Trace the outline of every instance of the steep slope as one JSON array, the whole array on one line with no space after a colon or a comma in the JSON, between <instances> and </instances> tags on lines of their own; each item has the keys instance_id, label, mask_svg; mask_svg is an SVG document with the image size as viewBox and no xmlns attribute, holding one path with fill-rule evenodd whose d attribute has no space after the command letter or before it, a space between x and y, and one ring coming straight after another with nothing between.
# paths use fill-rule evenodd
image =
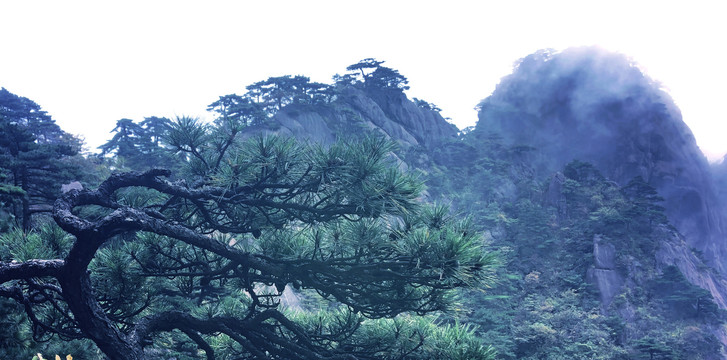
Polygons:
<instances>
[{"instance_id":1,"label":"steep slope","mask_svg":"<svg viewBox=\"0 0 727 360\"><path fill-rule=\"evenodd\" d=\"M717 193L721 203L723 212L725 217L727 217L727 155L720 161L712 164L711 163L713 177L714 177L717 189Z\"/></svg>"},{"instance_id":2,"label":"steep slope","mask_svg":"<svg viewBox=\"0 0 727 360\"><path fill-rule=\"evenodd\" d=\"M681 119L681 114L669 96L624 56L605 52L597 48L575 48L556 54L546 51L538 52L523 59L512 74L502 80L493 94L480 104L478 130L500 134L509 145L531 145L536 149L535 164L540 174L548 174L574 159L591 162L607 177L623 185L636 176L641 176L664 197L667 216L685 238L688 244L702 252L711 265L724 274L727 262L727 248L725 243L724 216L717 201L707 161L698 148L691 132Z\"/></svg>"}]
</instances>

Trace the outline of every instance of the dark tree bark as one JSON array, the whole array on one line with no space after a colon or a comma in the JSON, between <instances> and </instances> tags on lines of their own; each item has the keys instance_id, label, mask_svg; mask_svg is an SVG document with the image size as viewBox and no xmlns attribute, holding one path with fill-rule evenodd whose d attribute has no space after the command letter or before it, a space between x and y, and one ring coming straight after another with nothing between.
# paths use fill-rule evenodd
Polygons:
<instances>
[{"instance_id":1,"label":"dark tree bark","mask_svg":"<svg viewBox=\"0 0 727 360\"><path fill-rule=\"evenodd\" d=\"M151 188L171 195L193 200L230 195L226 189L212 188L197 190L173 184L157 177L170 175L166 170L155 169L142 173L127 173L114 175L106 181L95 191L73 191L56 201L53 215L56 221L64 230L74 235L76 240L65 261L50 263L55 271L52 275L58 279L67 305L79 327L110 358L124 360L135 360L144 359L143 345L147 336L155 332L178 329L187 334L206 351L208 358L213 358L213 351L198 334L224 333L233 338L254 354L261 358L267 357L262 349L269 348L268 352L288 352L289 357L318 358L317 354L308 347L296 344L278 336L271 330L262 332L261 323L267 319L274 319L290 330L296 326L274 309L242 322L238 319L222 319L200 320L179 312L169 312L147 317L138 322L129 333L122 333L117 326L107 315L96 299L87 270L90 262L100 247L113 236L126 232L145 231L172 237L232 260L239 266L256 269L269 276L283 278L287 276L284 269L252 255L229 247L173 221L168 221L161 214L151 210L147 211L121 206L112 200L111 194L122 187L139 186ZM86 205L99 205L114 210L103 218L93 222L81 218L74 214L73 208ZM310 212L325 217L335 215L314 208L292 204L278 204L273 201L259 200L262 204ZM42 263L31 263L16 271L9 273L8 278L24 269L27 277L40 272ZM233 196L239 196L242 192L238 191Z\"/></svg>"}]
</instances>

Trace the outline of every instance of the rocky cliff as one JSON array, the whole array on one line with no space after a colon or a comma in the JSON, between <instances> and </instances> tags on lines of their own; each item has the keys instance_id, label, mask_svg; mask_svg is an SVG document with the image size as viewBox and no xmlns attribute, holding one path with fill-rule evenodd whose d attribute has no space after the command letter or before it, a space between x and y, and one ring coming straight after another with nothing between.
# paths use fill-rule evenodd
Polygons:
<instances>
[{"instance_id":1,"label":"rocky cliff","mask_svg":"<svg viewBox=\"0 0 727 360\"><path fill-rule=\"evenodd\" d=\"M701 251L710 264L725 275L727 268L727 247L725 243L724 216L716 194L708 163L696 144L694 136L682 120L681 115L671 98L624 56L603 51L597 48L577 48L558 53L541 51L522 59L512 74L504 78L493 93L480 104L478 131L498 133L511 145L528 145L537 149L534 162L540 174L547 174L557 170L570 161L576 159L591 162L607 177L623 185L636 176L640 176L657 189L662 197L670 220L684 237L688 245Z\"/></svg>"},{"instance_id":2,"label":"rocky cliff","mask_svg":"<svg viewBox=\"0 0 727 360\"><path fill-rule=\"evenodd\" d=\"M614 245L604 240L600 234L596 234L593 239L593 251L594 263L592 267L588 269L587 276L589 280L595 284L599 292L601 302L603 309L607 309L613 299L621 290L624 280L622 274L619 273L616 267L616 249Z\"/></svg>"},{"instance_id":3,"label":"rocky cliff","mask_svg":"<svg viewBox=\"0 0 727 360\"><path fill-rule=\"evenodd\" d=\"M380 134L397 142L404 151L413 147L431 148L444 141L457 138L458 130L456 126L446 121L438 112L420 107L408 99L403 92L390 89L365 89L350 86L339 89L335 100L326 105L289 105L277 113L266 126L259 129L261 131L277 133L328 145L338 139L346 139L373 133Z\"/></svg>"},{"instance_id":4,"label":"rocky cliff","mask_svg":"<svg viewBox=\"0 0 727 360\"><path fill-rule=\"evenodd\" d=\"M721 203L724 216L727 218L727 154L725 157L718 162L711 164L712 170L712 174L716 184L717 190L717 194L719 198Z\"/></svg>"}]
</instances>

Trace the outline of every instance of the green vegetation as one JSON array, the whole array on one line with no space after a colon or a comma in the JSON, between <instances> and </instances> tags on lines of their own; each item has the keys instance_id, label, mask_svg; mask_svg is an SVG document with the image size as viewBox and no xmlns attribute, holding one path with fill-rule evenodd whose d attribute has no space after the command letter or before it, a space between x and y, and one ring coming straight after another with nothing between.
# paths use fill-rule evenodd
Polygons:
<instances>
[{"instance_id":1,"label":"green vegetation","mask_svg":"<svg viewBox=\"0 0 727 360\"><path fill-rule=\"evenodd\" d=\"M47 204L51 203L60 193L60 184L72 179L74 172L78 172L78 155L81 145L80 141L60 129L51 118L34 102L26 98L15 95L3 88L0 91L0 199L2 218L15 220L25 231L31 228L31 218L34 214L49 211Z\"/></svg>"},{"instance_id":2,"label":"green vegetation","mask_svg":"<svg viewBox=\"0 0 727 360\"><path fill-rule=\"evenodd\" d=\"M427 101L406 99L407 78L377 60L364 58L328 84L313 83L305 75L272 77L247 86L245 95L227 94L207 106L214 119L210 124L190 117L119 119L98 156L80 155L80 142L61 131L36 103L3 90L0 102L0 359L72 354L74 359L236 359L289 358L371 359L721 359L722 346L717 337L726 319L708 291L690 283L678 267L658 261L660 246L680 239L667 220L659 193L640 176L621 186L605 177L590 163L574 160L555 173L543 173L537 147L506 145L498 134L471 127L430 147L421 136L415 146L385 131L392 139L372 135L360 109L375 105L394 122L404 118L402 107L431 115L441 110ZM261 134L278 130L282 116L319 119L335 132L336 142L315 144ZM60 185L78 180L84 187L62 194ZM411 171L402 172L401 159Z\"/></svg>"},{"instance_id":3,"label":"green vegetation","mask_svg":"<svg viewBox=\"0 0 727 360\"><path fill-rule=\"evenodd\" d=\"M440 150L427 180L428 190L438 198L451 200L453 208L473 215L475 223L491 238L491 246L505 256L506 265L497 274L497 286L484 292L467 291L465 311L460 314L460 321L478 325L477 333L497 350L501 359L716 359L721 358L719 341L712 332L723 324L725 317L717 307L708 291L689 283L675 266L659 268L655 254L661 241L667 241L664 234L671 231L655 190L640 178L635 178L623 188L605 178L590 164L578 161L571 162L559 173L547 179L536 179L528 165L528 154L535 149L505 147L498 137L475 130ZM595 270L594 245L596 241L612 245L615 250L613 270L622 279L618 293L606 307L599 299L599 290L589 275Z\"/></svg>"},{"instance_id":4,"label":"green vegetation","mask_svg":"<svg viewBox=\"0 0 727 360\"><path fill-rule=\"evenodd\" d=\"M459 300L455 289L489 285L497 257L483 249L481 237L470 220L451 216L447 208L418 202L422 186L413 174L399 172L389 155L396 149L391 142L375 136L326 146L309 145L279 137L254 136L245 139L239 135L255 125L252 116L222 100L210 106L219 116L212 125L184 117L173 120L152 117L139 124L127 119L119 120L100 158L111 168L145 170L140 172L116 172L99 183L85 181L80 170L75 175L88 185L64 194L55 202L52 219L36 215L33 228L24 229L11 219L0 239L0 293L3 309L15 326L4 328L4 354L10 357L71 352L76 359L97 358L102 354L115 359L170 358L184 359L293 358L492 359L495 352L475 336L472 326L447 324L435 315L453 308ZM150 167L161 160L176 172ZM286 103L281 97L273 99L280 107Z\"/></svg>"}]
</instances>

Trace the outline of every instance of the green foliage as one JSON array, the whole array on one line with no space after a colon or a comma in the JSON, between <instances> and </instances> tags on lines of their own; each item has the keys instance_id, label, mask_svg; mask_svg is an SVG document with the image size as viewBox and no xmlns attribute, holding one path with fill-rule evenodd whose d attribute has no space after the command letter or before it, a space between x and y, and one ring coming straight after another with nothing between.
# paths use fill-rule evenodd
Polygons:
<instances>
[{"instance_id":1,"label":"green foliage","mask_svg":"<svg viewBox=\"0 0 727 360\"><path fill-rule=\"evenodd\" d=\"M249 119L251 125L260 125L264 123L267 117L273 115L284 107L291 104L306 105L318 105L330 103L335 92L330 85L310 81L308 77L300 75L296 76L286 75L271 78L251 84L246 87L247 91L242 97L234 94L220 97L220 100L210 105L209 109L213 109L219 113L222 108L227 112L238 112L244 117Z\"/></svg>"},{"instance_id":2,"label":"green foliage","mask_svg":"<svg viewBox=\"0 0 727 360\"><path fill-rule=\"evenodd\" d=\"M26 230L30 229L32 216L45 210L60 193L60 184L75 180L82 180L79 164L71 159L78 157L81 146L81 141L61 130L52 118L36 103L26 98L13 94L3 88L0 91L0 204L4 204L4 209L0 211L12 214L10 218L16 221L16 225L20 226Z\"/></svg>"},{"instance_id":3,"label":"green foliage","mask_svg":"<svg viewBox=\"0 0 727 360\"><path fill-rule=\"evenodd\" d=\"M335 337L345 333L345 340L336 345L344 348L349 355L381 359L420 359L424 358L449 359L496 359L494 351L480 342L471 326L456 324L440 324L435 316L419 317L403 315L390 319L366 319L349 311L339 309L332 311L300 312L294 318L315 337Z\"/></svg>"},{"instance_id":4,"label":"green foliage","mask_svg":"<svg viewBox=\"0 0 727 360\"><path fill-rule=\"evenodd\" d=\"M249 126L261 125L266 121L267 117L263 111L263 109L259 104L254 102L249 98L243 97L236 94L229 94L231 95L220 96L218 100L210 104L207 109L217 114L215 121L224 124L231 131L241 131L244 127Z\"/></svg>"},{"instance_id":5,"label":"green foliage","mask_svg":"<svg viewBox=\"0 0 727 360\"><path fill-rule=\"evenodd\" d=\"M672 350L666 343L649 336L647 336L634 342L634 347L639 353L637 358L646 359L673 359L675 358Z\"/></svg>"},{"instance_id":6,"label":"green foliage","mask_svg":"<svg viewBox=\"0 0 727 360\"><path fill-rule=\"evenodd\" d=\"M115 155L107 159L115 169L146 170L164 164L168 167L175 167L175 160L167 149L167 139L172 123L169 119L152 116L146 118L138 124L130 119L119 119L112 131L114 135L109 141L98 147L101 151L100 157Z\"/></svg>"},{"instance_id":7,"label":"green foliage","mask_svg":"<svg viewBox=\"0 0 727 360\"><path fill-rule=\"evenodd\" d=\"M33 331L26 317L23 313L22 306L11 300L0 298L0 359L33 359L38 353L47 354L46 359L54 359L50 354L72 354L75 360L89 360L98 359L101 355L92 343L87 340L47 341L38 341L33 338Z\"/></svg>"},{"instance_id":8,"label":"green foliage","mask_svg":"<svg viewBox=\"0 0 727 360\"><path fill-rule=\"evenodd\" d=\"M49 259L62 258L66 255L72 244L72 238L54 223L44 223L35 230L26 231L19 228L15 228L7 232L0 234L0 261L24 261L32 259Z\"/></svg>"},{"instance_id":9,"label":"green foliage","mask_svg":"<svg viewBox=\"0 0 727 360\"><path fill-rule=\"evenodd\" d=\"M275 329L275 341L300 341L300 327L308 330L306 349L327 354L344 353L365 357L414 359L419 358L494 359L493 349L483 345L472 326L449 325L418 316L454 308L461 301L452 290L464 286L485 286L492 282L497 255L484 249L481 235L471 220L455 218L445 206L428 207L417 200L424 186L415 175L396 170L393 144L380 137L365 137L359 142L344 142L325 147L308 145L277 137L255 137L242 141L240 135L250 124L225 103L214 105L221 116L211 125L184 116L169 123L152 119L139 125L128 119L118 122L115 136L103 149L127 168L144 168L143 156L162 153L184 169L184 180L173 184L198 193L210 188L221 193L205 199L183 198L139 185L103 193L107 200L74 209L74 213L92 221L111 218L121 209L136 209L155 218L168 217L185 227L208 235L215 244L244 252L278 270L253 269L215 251L172 237L145 231L118 231L96 251L87 268L94 295L104 314L122 334L131 333L139 321L155 314L181 311L203 321L233 318L245 321L284 309L317 304L318 308L264 319L259 327ZM233 333L168 331L152 338L146 354L158 358L198 358L200 342L210 345L218 358L237 358L256 354ZM55 282L36 290L35 279L10 283L49 297L32 305L35 325L21 330L59 345L58 339L85 337L71 317L72 309L66 306ZM29 230L14 230L0 236L0 260L63 259L76 240L54 226ZM297 295L281 303L285 288ZM75 353L80 359L93 350L86 348Z\"/></svg>"},{"instance_id":10,"label":"green foliage","mask_svg":"<svg viewBox=\"0 0 727 360\"><path fill-rule=\"evenodd\" d=\"M297 289L315 288L315 303L329 308L333 299L349 304L322 311L300 313L290 318L312 331L310 337L324 349L343 348L349 353L387 358L493 358L493 350L482 345L469 327L449 326L442 328L408 315L386 319L409 309L422 314L451 307L458 300L446 288L464 286L481 286L492 281L490 269L495 265L496 255L483 250L481 238L470 219L456 220L445 207L421 207L413 202L421 190L421 184L411 175L390 169L392 144L378 137L365 138L362 142L334 144L328 148L304 146L289 139L261 137L231 144L228 152L220 158L206 139L215 137L215 129L190 119L177 119L170 137L176 148L188 155L188 163L194 173L207 177L210 185L231 189L263 183L304 184L320 181L326 185L317 185L312 201L333 206L346 199L363 218L318 221L296 214L294 226L285 225L292 215L288 212L264 212L258 207L236 204L227 204L224 215L241 221L234 224L251 232L217 235L219 242L277 261L320 268L320 276L331 276L331 284L355 283L350 289L327 286L317 287L304 278L284 280ZM201 318L227 316L245 318L255 306L274 306L286 284L272 278L259 281L268 288L254 286L238 277L206 277L198 274L216 273L235 265L227 259L174 239L150 233L139 233L132 237L122 238L100 251L91 266L94 282L105 309L118 318L130 319L163 309L182 309ZM130 189L117 194L118 201L138 207L165 201L148 192ZM223 337L205 337L219 354L241 354L246 352L234 339ZM168 333L155 341L154 352L170 346L177 353L185 353L188 340ZM325 269L328 264L339 264L342 277ZM434 286L427 279L436 279L438 285Z\"/></svg>"},{"instance_id":11,"label":"green foliage","mask_svg":"<svg viewBox=\"0 0 727 360\"><path fill-rule=\"evenodd\" d=\"M477 333L505 359L609 359L653 358L719 358L718 341L709 333L711 318L719 319L709 292L690 284L678 273L667 268L661 277L654 271L657 246L668 226L659 195L643 179L635 178L623 188L605 178L589 163L575 161L564 166L562 177L555 176L545 183L540 183L529 166L528 155L533 149L506 148L498 137L474 129L455 142L444 145L431 155L435 161L427 176L428 191L437 199L447 199L455 209L472 214L474 223L486 230L493 248L500 249L505 266L497 272L497 284L485 292L466 292L463 296L466 311L458 314L463 322L478 325ZM617 271L627 276L631 270L642 285L618 295L609 308L607 317L599 303L597 291L587 278L588 269L593 267L593 238L597 235L615 246ZM683 339L687 332L700 341L700 355L690 354L688 340L673 341L674 337ZM620 312L627 307L638 308L637 315L626 322ZM650 336L657 341L639 341ZM643 284L644 279L650 279L652 285Z\"/></svg>"},{"instance_id":12,"label":"green foliage","mask_svg":"<svg viewBox=\"0 0 727 360\"><path fill-rule=\"evenodd\" d=\"M350 65L346 69L350 72L342 76L337 75L333 78L337 85L342 86L350 85L361 86L366 89L375 90L394 90L400 92L409 89L408 80L396 70L383 66L384 61L379 61L372 58L366 58L355 64Z\"/></svg>"},{"instance_id":13,"label":"green foliage","mask_svg":"<svg viewBox=\"0 0 727 360\"><path fill-rule=\"evenodd\" d=\"M380 104L408 89L406 78L374 59L364 59L334 78L335 85L313 83L305 76L280 76L250 84L245 95L223 95L207 107L216 117L211 124L192 118L147 118L139 123L121 118L101 151L112 168L141 170L158 165L174 168L190 189L224 188L218 197L192 201L141 187L124 188L110 196L114 203L165 216L211 237L216 243L270 262L284 269L276 276L242 267L228 258L171 237L144 231L119 233L100 248L88 268L98 303L122 332L130 331L141 318L167 311L180 311L202 320L234 318L243 321L274 308L296 326L272 317L259 322L257 328L274 329L279 341L308 341L316 351L382 359L718 359L722 345L713 333L725 320L708 292L689 283L674 265L659 269L654 256L668 226L659 194L640 176L622 187L604 177L592 164L576 160L564 166L562 173L545 180L533 160L540 150L525 146L507 146L499 136L477 128L462 131L461 137L432 149L411 147L405 153L380 137L357 136L357 140L316 147L277 137L249 137L254 128L274 127L274 115L287 107L288 115L310 106L336 110L348 117L358 116L344 101L345 89L366 93ZM33 102L2 91L0 119L0 262L64 258L75 240L58 227L39 222L33 227L11 226L25 217L21 205L42 202L40 187L56 188L70 173L38 182L43 172L32 173L36 182L23 186L21 170L54 161L74 165L74 144ZM0 358L30 358L35 354L71 353L77 359L102 357L94 345L72 330L53 336L27 321L21 305L0 298ZM607 309L599 301L597 289L587 275L594 266L593 251L595 237L615 248L616 272L628 280ZM197 341L186 332L176 330L155 334L146 347L147 357L163 359L198 359L205 356ZM219 359L250 358L250 350L227 332L197 333ZM32 305L36 316L48 325L70 330L75 325L62 316L68 310L62 306ZM340 216L311 214L296 210L300 204L315 204L328 210L346 208L356 215ZM422 164L422 178L397 171L392 152L409 163ZM471 216L454 216L447 206L418 204L423 185L425 179L429 196ZM115 210L89 206L75 211L90 219L99 219ZM224 195L259 188L241 202L223 202ZM274 208L261 201L275 195L296 206ZM15 283L30 291L54 284L31 280ZM548 53L524 59L518 66L526 70ZM415 98L414 103L425 110L441 111L437 106ZM334 123L331 128L344 134L355 132ZM437 315L418 316L442 310L457 310ZM556 101L545 106L552 112L558 110Z\"/></svg>"},{"instance_id":14,"label":"green foliage","mask_svg":"<svg viewBox=\"0 0 727 360\"><path fill-rule=\"evenodd\" d=\"M676 266L671 266L665 267L661 276L654 279L652 283L652 291L659 296L659 300L665 307L666 313L674 317L699 318L717 321L724 316L723 315L713 300L710 292L688 282Z\"/></svg>"},{"instance_id":15,"label":"green foliage","mask_svg":"<svg viewBox=\"0 0 727 360\"><path fill-rule=\"evenodd\" d=\"M427 101L413 97L412 100L417 106L423 109L437 112L441 112L443 110L434 104L427 102Z\"/></svg>"}]
</instances>

